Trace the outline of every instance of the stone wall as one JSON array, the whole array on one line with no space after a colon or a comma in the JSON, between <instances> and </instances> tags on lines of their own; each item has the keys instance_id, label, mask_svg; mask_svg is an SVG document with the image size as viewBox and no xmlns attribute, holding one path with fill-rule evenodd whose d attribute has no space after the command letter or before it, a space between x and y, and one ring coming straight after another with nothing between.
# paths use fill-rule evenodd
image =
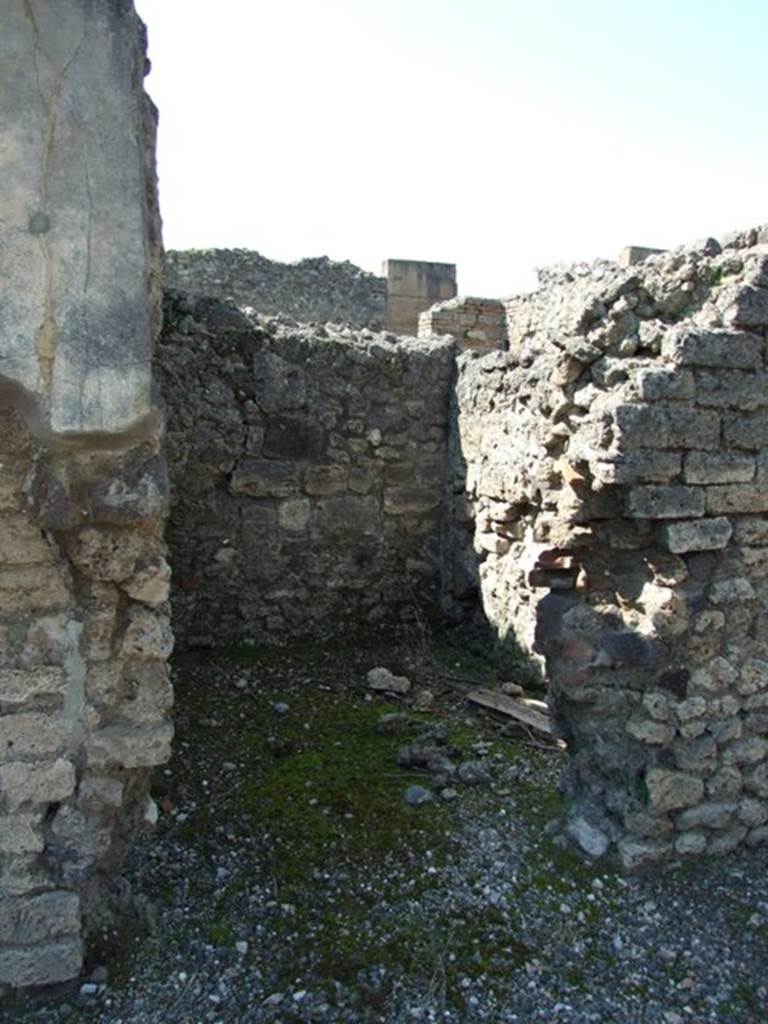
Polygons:
<instances>
[{"instance_id":1,"label":"stone wall","mask_svg":"<svg viewBox=\"0 0 768 1024\"><path fill-rule=\"evenodd\" d=\"M507 348L507 333L505 307L501 300L462 296L432 306L419 315L418 336L425 338L450 334L455 338L460 351L470 350L483 352Z\"/></svg>"},{"instance_id":2,"label":"stone wall","mask_svg":"<svg viewBox=\"0 0 768 1024\"><path fill-rule=\"evenodd\" d=\"M168 427L167 447L174 503L168 533L174 572L174 626L180 642L211 645L239 642L274 642L297 636L322 637L367 622L387 622L415 604L434 605L438 574L439 521L450 383L454 369L453 346L447 341L422 342L369 332L341 331L249 317L233 306L169 291L166 302L166 326L156 354L156 375L167 403Z\"/></svg>"},{"instance_id":3,"label":"stone wall","mask_svg":"<svg viewBox=\"0 0 768 1024\"><path fill-rule=\"evenodd\" d=\"M169 757L171 696L165 661L170 651L168 576L162 534L168 484L160 451L162 424L151 398L150 352L159 317L159 226L154 187L154 111L142 90L145 61L143 29L128 0L97 5L82 0L10 0L4 6L0 50L0 113L4 131L0 234L0 539L0 989L60 982L79 974L86 933L112 924L113 915L126 909L126 897L118 877L123 850L137 830L150 824L155 810L148 796L149 768Z\"/></svg>"},{"instance_id":4,"label":"stone wall","mask_svg":"<svg viewBox=\"0 0 768 1024\"><path fill-rule=\"evenodd\" d=\"M359 327L367 326L382 327L386 321L387 284L385 279L364 271L350 262L335 262L325 257L304 259L295 263L282 263L270 260L256 252L242 249L213 249L205 250L168 251L165 255L164 280L166 287L232 301L241 306L252 307L261 315L288 315L302 321L347 323Z\"/></svg>"},{"instance_id":5,"label":"stone wall","mask_svg":"<svg viewBox=\"0 0 768 1024\"><path fill-rule=\"evenodd\" d=\"M501 636L510 635L546 667L553 717L569 748L568 790L571 800L567 832L589 853L599 853L615 842L625 867L638 868L674 855L722 852L768 840L768 526L766 328L768 324L768 229L674 251L626 269L604 263L543 274L540 291L507 302L510 352L461 356L453 447L456 484L444 583L446 608L457 617L480 597L484 614Z\"/></svg>"}]
</instances>

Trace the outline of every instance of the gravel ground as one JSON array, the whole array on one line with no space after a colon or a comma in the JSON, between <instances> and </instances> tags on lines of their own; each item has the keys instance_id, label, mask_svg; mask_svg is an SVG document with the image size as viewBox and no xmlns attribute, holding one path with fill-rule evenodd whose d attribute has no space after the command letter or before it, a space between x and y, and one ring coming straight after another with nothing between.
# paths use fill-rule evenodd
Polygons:
<instances>
[{"instance_id":1,"label":"gravel ground","mask_svg":"<svg viewBox=\"0 0 768 1024\"><path fill-rule=\"evenodd\" d=\"M330 649L237 658L182 658L176 662L177 740L174 761L157 775L155 795L162 811L157 831L138 842L125 872L146 910L150 934L122 933L107 960L94 957L85 978L38 1001L26 997L0 1011L3 1022L53 1024L85 1020L100 1024L367 1022L569 1022L573 1024L664 1024L768 1021L768 852L760 851L679 866L651 877L623 878L607 863L588 864L551 843L545 827L561 806L557 790L563 752L500 737L500 722L482 712L470 712L456 679L466 668L390 648ZM379 664L408 675L416 686L405 699L369 693L364 684L366 671ZM442 775L408 768L404 745L435 747L442 758Z\"/></svg>"}]
</instances>

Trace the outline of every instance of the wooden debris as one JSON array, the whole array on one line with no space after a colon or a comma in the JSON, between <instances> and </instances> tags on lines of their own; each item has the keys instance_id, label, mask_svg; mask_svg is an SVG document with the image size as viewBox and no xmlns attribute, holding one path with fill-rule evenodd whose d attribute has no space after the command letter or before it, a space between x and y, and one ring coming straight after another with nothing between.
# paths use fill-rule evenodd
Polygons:
<instances>
[{"instance_id":1,"label":"wooden debris","mask_svg":"<svg viewBox=\"0 0 768 1024\"><path fill-rule=\"evenodd\" d=\"M548 715L529 705L533 703L516 699L497 691L482 689L474 689L467 694L467 699L475 704L511 717L531 728L549 737L553 735ZM542 702L535 702L538 706Z\"/></svg>"}]
</instances>

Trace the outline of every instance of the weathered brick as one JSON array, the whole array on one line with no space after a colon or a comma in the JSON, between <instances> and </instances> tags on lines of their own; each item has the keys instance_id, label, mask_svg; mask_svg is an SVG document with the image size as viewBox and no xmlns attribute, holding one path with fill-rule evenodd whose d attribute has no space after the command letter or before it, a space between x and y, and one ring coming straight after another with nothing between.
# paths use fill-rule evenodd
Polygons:
<instances>
[{"instance_id":1,"label":"weathered brick","mask_svg":"<svg viewBox=\"0 0 768 1024\"><path fill-rule=\"evenodd\" d=\"M697 806L686 809L677 818L677 826L683 830L698 828L721 829L727 827L737 812L738 806L735 802L705 802Z\"/></svg>"}]
</instances>

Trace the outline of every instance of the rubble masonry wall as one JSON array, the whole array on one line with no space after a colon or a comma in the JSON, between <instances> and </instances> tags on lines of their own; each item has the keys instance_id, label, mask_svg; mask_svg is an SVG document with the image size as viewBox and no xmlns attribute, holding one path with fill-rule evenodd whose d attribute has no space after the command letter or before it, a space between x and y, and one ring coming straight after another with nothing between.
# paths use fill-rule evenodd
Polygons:
<instances>
[{"instance_id":1,"label":"rubble masonry wall","mask_svg":"<svg viewBox=\"0 0 768 1024\"><path fill-rule=\"evenodd\" d=\"M719 853L768 840L768 394L766 371L766 328L768 324L768 232L762 229L662 255L628 269L603 263L544 274L539 292L507 301L509 352L460 356L452 443L455 475L444 581L446 609L455 617L480 597L485 616L502 636L510 634L546 668L552 713L569 749L570 837L593 855L615 843L626 868L639 868L677 854Z\"/></svg>"},{"instance_id":2,"label":"rubble masonry wall","mask_svg":"<svg viewBox=\"0 0 768 1024\"><path fill-rule=\"evenodd\" d=\"M366 623L398 621L412 606L435 607L438 587L441 484L444 473L449 391L454 371L453 345L447 340L428 341L249 317L234 306L169 291L164 332L156 352L155 373L167 405L167 448L173 496L168 532L173 568L174 628L180 643L210 646L243 642L274 642L293 637L325 637Z\"/></svg>"}]
</instances>

